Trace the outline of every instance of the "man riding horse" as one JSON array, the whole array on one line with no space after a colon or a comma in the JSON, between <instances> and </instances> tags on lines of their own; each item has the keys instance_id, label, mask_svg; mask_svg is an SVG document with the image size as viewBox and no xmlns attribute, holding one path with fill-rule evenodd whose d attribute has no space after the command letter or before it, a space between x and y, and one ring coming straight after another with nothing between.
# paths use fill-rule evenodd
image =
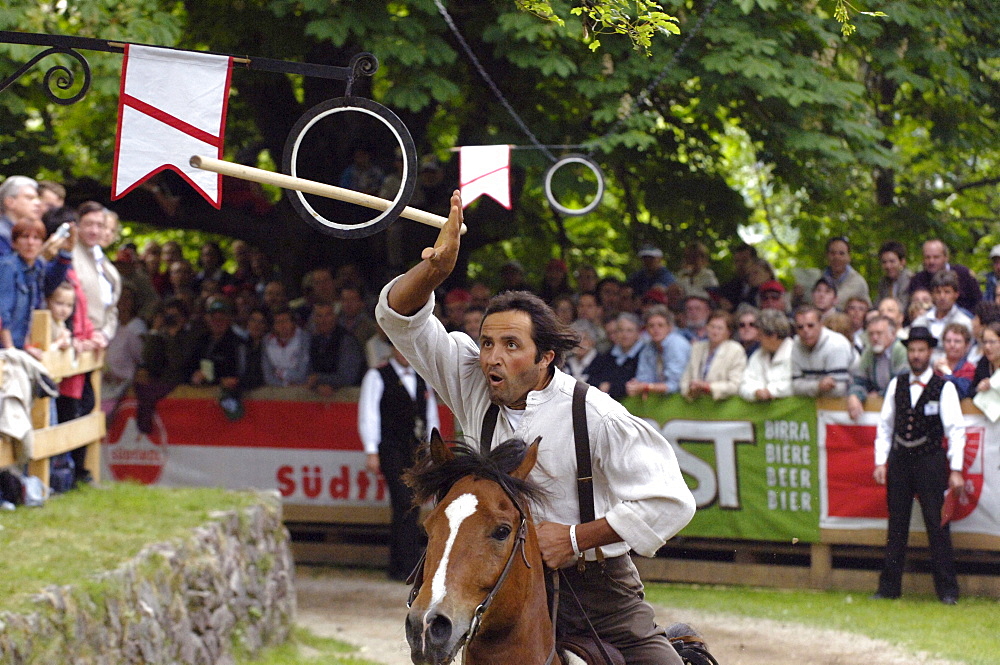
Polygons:
<instances>
[{"instance_id":1,"label":"man riding horse","mask_svg":"<svg viewBox=\"0 0 1000 665\"><path fill-rule=\"evenodd\" d=\"M557 625L561 634L587 633L590 622L602 639L619 648L629 665L682 664L663 628L656 626L652 607L644 601L642 583L627 552L650 556L691 520L696 508L670 445L654 428L599 390L586 390L584 408L592 469L593 519L583 521L577 486L577 460L571 411L576 380L558 369L560 361L578 341L539 298L527 292L507 292L492 298L482 323L479 345L463 332L449 333L433 315L435 290L451 274L457 259L463 213L458 191L452 195L449 217L433 247L423 249L421 262L382 289L376 311L378 321L390 339L454 413L460 430L468 435L483 433L493 447L512 437L528 441L542 437L531 478L545 489L550 499L533 507L539 548L546 566L561 570L586 611L585 617L567 593L561 594Z\"/></svg>"}]
</instances>

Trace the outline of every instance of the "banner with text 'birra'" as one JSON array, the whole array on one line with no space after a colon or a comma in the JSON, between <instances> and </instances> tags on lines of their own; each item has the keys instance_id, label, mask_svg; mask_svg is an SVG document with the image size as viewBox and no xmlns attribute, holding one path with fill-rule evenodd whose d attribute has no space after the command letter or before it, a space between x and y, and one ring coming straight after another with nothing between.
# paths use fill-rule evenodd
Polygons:
<instances>
[{"instance_id":1,"label":"banner with text 'birra'","mask_svg":"<svg viewBox=\"0 0 1000 665\"><path fill-rule=\"evenodd\" d=\"M628 398L625 403L629 411L653 424L674 447L681 468L696 500L698 510L690 524L681 531L682 536L783 541L819 542L819 490L816 405L809 398L789 398L767 403L750 404L737 398L717 402L705 397L691 402L675 395L667 398Z\"/></svg>"}]
</instances>

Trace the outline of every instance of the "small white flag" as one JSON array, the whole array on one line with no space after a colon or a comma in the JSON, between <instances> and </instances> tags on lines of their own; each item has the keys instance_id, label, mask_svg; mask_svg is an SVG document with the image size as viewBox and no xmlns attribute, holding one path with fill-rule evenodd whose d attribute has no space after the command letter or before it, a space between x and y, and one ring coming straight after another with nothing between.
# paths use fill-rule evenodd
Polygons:
<instances>
[{"instance_id":1,"label":"small white flag","mask_svg":"<svg viewBox=\"0 0 1000 665\"><path fill-rule=\"evenodd\" d=\"M189 157L201 154L222 158L232 61L232 57L126 44L122 74L113 176L112 200L119 199L152 176L166 169L173 169L218 209L221 204L221 175L190 166Z\"/></svg>"},{"instance_id":2,"label":"small white flag","mask_svg":"<svg viewBox=\"0 0 1000 665\"><path fill-rule=\"evenodd\" d=\"M460 148L460 188L464 206L468 205L481 195L488 195L507 209L511 209L509 175L510 145L494 145L492 146L464 146Z\"/></svg>"}]
</instances>

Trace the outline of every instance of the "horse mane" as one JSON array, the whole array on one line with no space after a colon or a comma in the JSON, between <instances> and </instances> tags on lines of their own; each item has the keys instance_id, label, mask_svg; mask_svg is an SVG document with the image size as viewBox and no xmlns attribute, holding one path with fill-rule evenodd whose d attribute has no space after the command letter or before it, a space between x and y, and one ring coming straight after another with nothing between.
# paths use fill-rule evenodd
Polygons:
<instances>
[{"instance_id":1,"label":"horse mane","mask_svg":"<svg viewBox=\"0 0 1000 665\"><path fill-rule=\"evenodd\" d=\"M454 458L444 463L437 463L431 458L430 445L426 443L420 447L414 466L404 473L402 479L414 492L414 503L419 506L431 498L441 501L454 484L466 476L474 476L497 483L516 503L535 502L544 499L547 493L541 485L528 479L522 480L510 475L519 465L524 458L528 449L526 442L520 439L508 439L485 454L462 442L451 442L451 448Z\"/></svg>"}]
</instances>

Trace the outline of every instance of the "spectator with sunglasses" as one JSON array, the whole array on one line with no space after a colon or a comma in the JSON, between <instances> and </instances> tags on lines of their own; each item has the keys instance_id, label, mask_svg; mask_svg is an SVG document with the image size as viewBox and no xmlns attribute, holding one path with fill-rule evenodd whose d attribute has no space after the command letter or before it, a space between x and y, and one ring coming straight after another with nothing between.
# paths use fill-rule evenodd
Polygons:
<instances>
[{"instance_id":1,"label":"spectator with sunglasses","mask_svg":"<svg viewBox=\"0 0 1000 665\"><path fill-rule=\"evenodd\" d=\"M760 333L758 323L759 310L753 306L743 303L736 309L735 316L737 322L736 339L743 347L748 358L760 347Z\"/></svg>"},{"instance_id":2,"label":"spectator with sunglasses","mask_svg":"<svg viewBox=\"0 0 1000 665\"><path fill-rule=\"evenodd\" d=\"M763 401L792 396L792 384L791 357L793 344L791 324L784 313L771 309L760 312L757 323L760 333L760 348L750 356L739 391L740 396L746 401Z\"/></svg>"}]
</instances>

